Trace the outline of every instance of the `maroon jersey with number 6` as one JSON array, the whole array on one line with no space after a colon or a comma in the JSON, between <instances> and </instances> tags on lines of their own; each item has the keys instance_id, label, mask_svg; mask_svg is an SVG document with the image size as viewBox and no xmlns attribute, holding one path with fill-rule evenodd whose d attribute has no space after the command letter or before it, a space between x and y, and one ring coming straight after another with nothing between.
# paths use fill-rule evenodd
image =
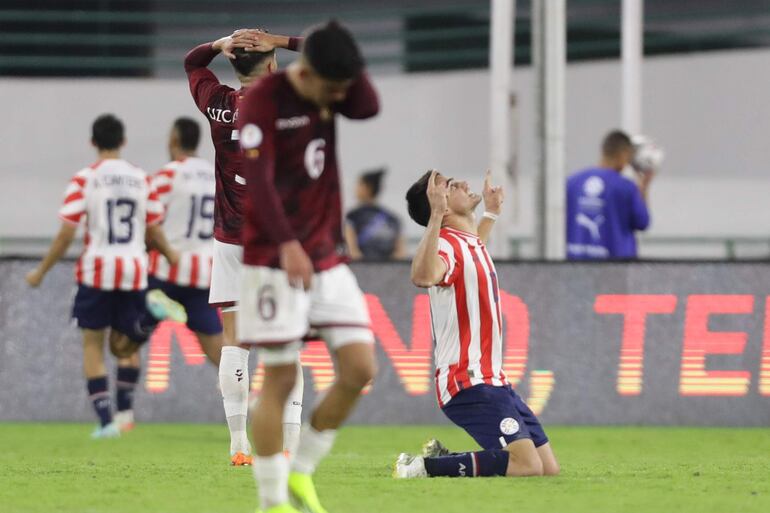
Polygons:
<instances>
[{"instance_id":1,"label":"maroon jersey with number 6","mask_svg":"<svg viewBox=\"0 0 770 513\"><path fill-rule=\"evenodd\" d=\"M312 260L315 271L323 271L347 260L342 234L341 191L336 150L336 132L334 116L324 121L317 106L300 97L289 82L286 72L278 72L262 80L247 91L241 102L238 124L244 156L244 170L247 183L242 240L244 247L244 263L280 268L278 247L282 243L297 239ZM363 72L352 84L344 101L331 107L333 111L352 119L372 118L380 110L377 95L367 75Z\"/></svg>"},{"instance_id":2,"label":"maroon jersey with number 6","mask_svg":"<svg viewBox=\"0 0 770 513\"><path fill-rule=\"evenodd\" d=\"M216 181L214 215L214 238L221 242L233 244L240 244L243 210L242 205L245 192L245 181L242 169L242 156L238 142L238 131L235 125L238 115L237 101L244 92L220 83L215 74L206 67L220 53L212 48L211 43L206 43L195 48L188 53L183 64L187 73L191 93L198 108L207 118L215 151L215 175Z\"/></svg>"}]
</instances>

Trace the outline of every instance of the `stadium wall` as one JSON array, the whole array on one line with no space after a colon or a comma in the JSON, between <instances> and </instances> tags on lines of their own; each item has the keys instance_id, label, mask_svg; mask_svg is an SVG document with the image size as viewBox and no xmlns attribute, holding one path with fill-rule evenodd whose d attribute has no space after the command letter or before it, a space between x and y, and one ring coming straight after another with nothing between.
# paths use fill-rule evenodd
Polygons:
<instances>
[{"instance_id":1,"label":"stadium wall","mask_svg":"<svg viewBox=\"0 0 770 513\"><path fill-rule=\"evenodd\" d=\"M770 222L770 204L766 200L767 149L766 134L770 132L770 102L765 84L770 83L769 49L683 55L648 58L644 65L644 128L666 148L667 161L652 190L653 235L765 236ZM167 131L174 117L185 114L200 119L183 80L33 80L1 79L0 86L7 128L0 142L3 187L0 191L0 236L51 236L57 229L56 212L65 183L74 172L95 159L88 143L90 122L99 113L112 110L127 122L127 159L151 171L166 162ZM346 176L347 199L352 198L354 176L362 169L385 164L391 171L383 196L384 203L403 215L404 186L422 171L432 166L459 178L473 179L476 187L488 162L488 75L486 71L376 76L383 103L382 115L370 123L341 123L340 156ZM596 162L599 140L608 129L619 125L620 62L610 60L570 64L567 75L567 165L570 171ZM535 156L534 79L531 67L515 70L514 81L518 97L517 125L518 167L520 173L518 202L509 193L507 230L514 235L531 235L534 230L534 182ZM207 158L213 157L210 143L205 139L200 153ZM21 194L35 199L27 207L18 205ZM420 233L417 227L406 222L410 236Z\"/></svg>"},{"instance_id":2,"label":"stadium wall","mask_svg":"<svg viewBox=\"0 0 770 513\"><path fill-rule=\"evenodd\" d=\"M546 423L572 424L768 426L770 417L770 264L662 263L635 264L497 264L505 326L504 366L511 382ZM23 276L35 263L23 260L2 260L0 270L0 421L19 420L91 421L92 415L81 374L80 336L68 319L74 292L71 263L55 267L40 290L29 290ZM367 296L376 336L380 374L355 413L352 423L402 424L446 422L437 408L432 378L430 325L427 296L408 282L408 265L396 263L353 266ZM163 323L143 350L144 367L136 404L139 420L211 422L223 419L215 369L206 362L192 334L179 324ZM311 342L303 352L307 406L312 404L332 380L332 361L321 342ZM253 368L252 386L260 388L262 373Z\"/></svg>"}]
</instances>

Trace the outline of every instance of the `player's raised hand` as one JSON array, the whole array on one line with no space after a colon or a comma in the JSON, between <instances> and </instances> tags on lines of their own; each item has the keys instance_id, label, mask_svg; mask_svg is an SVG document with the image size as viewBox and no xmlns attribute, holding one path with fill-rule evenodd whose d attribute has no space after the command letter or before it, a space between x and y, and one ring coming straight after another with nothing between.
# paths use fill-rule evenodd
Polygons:
<instances>
[{"instance_id":1,"label":"player's raised hand","mask_svg":"<svg viewBox=\"0 0 770 513\"><path fill-rule=\"evenodd\" d=\"M257 31L251 35L253 38L253 45L246 51L269 52L280 46L280 37L265 32Z\"/></svg>"},{"instance_id":2,"label":"player's raised hand","mask_svg":"<svg viewBox=\"0 0 770 513\"><path fill-rule=\"evenodd\" d=\"M232 35L222 38L214 42L211 46L216 50L221 51L224 55L230 59L235 59L234 49L241 48L247 50L253 49L258 42L257 36L260 32L254 29L240 29L235 31Z\"/></svg>"},{"instance_id":3,"label":"player's raised hand","mask_svg":"<svg viewBox=\"0 0 770 513\"><path fill-rule=\"evenodd\" d=\"M439 180L438 178L439 172L436 170L432 170L426 193L431 209L431 213L434 214L443 216L448 207L448 195L449 193L448 180Z\"/></svg>"},{"instance_id":4,"label":"player's raised hand","mask_svg":"<svg viewBox=\"0 0 770 513\"><path fill-rule=\"evenodd\" d=\"M44 275L37 267L35 269L29 272L25 277L26 280L29 286L36 288L41 284L44 277Z\"/></svg>"},{"instance_id":5,"label":"player's raised hand","mask_svg":"<svg viewBox=\"0 0 770 513\"><path fill-rule=\"evenodd\" d=\"M295 240L281 244L279 251L280 266L287 273L290 285L297 287L304 287L306 290L310 288L313 274L313 267L312 262L299 241Z\"/></svg>"},{"instance_id":6,"label":"player's raised hand","mask_svg":"<svg viewBox=\"0 0 770 513\"><path fill-rule=\"evenodd\" d=\"M501 186L493 186L491 183L491 171L487 170L485 177L482 195L484 203L485 211L495 214L499 214L501 211L504 198L503 190Z\"/></svg>"}]
</instances>

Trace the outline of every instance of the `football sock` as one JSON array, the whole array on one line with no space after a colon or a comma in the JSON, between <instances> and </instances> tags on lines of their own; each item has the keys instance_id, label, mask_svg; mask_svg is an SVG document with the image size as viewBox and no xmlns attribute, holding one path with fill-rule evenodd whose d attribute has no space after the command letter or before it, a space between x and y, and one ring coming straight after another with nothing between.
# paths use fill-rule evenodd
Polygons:
<instances>
[{"instance_id":1,"label":"football sock","mask_svg":"<svg viewBox=\"0 0 770 513\"><path fill-rule=\"evenodd\" d=\"M292 465L292 470L299 473L306 474L312 474L320 462L330 451L334 443L337 431L331 430L317 431L308 424L302 426L299 443Z\"/></svg>"},{"instance_id":2,"label":"football sock","mask_svg":"<svg viewBox=\"0 0 770 513\"><path fill-rule=\"evenodd\" d=\"M434 477L442 476L451 477L472 477L505 476L509 459L509 452L498 449L448 455L424 459L425 469L429 476Z\"/></svg>"},{"instance_id":3,"label":"football sock","mask_svg":"<svg viewBox=\"0 0 770 513\"><path fill-rule=\"evenodd\" d=\"M300 438L301 424L297 423L283 423L283 441L284 451L293 459L297 451Z\"/></svg>"},{"instance_id":4,"label":"football sock","mask_svg":"<svg viewBox=\"0 0 770 513\"><path fill-rule=\"evenodd\" d=\"M104 376L87 379L87 386L89 397L93 403L93 407L100 421L101 426L104 427L112 422L112 412L110 395L108 389L108 378Z\"/></svg>"},{"instance_id":5,"label":"football sock","mask_svg":"<svg viewBox=\"0 0 770 513\"><path fill-rule=\"evenodd\" d=\"M118 412L121 412L133 409L134 392L139 379L140 369L133 367L118 367L116 378L116 408Z\"/></svg>"},{"instance_id":6,"label":"football sock","mask_svg":"<svg viewBox=\"0 0 770 513\"><path fill-rule=\"evenodd\" d=\"M291 392L286 404L284 412L284 422L283 426L284 444L284 449L293 457L296 453L300 435L302 406L304 386L304 379L301 365L298 361L297 368L297 373L295 385Z\"/></svg>"},{"instance_id":7,"label":"football sock","mask_svg":"<svg viewBox=\"0 0 770 513\"><path fill-rule=\"evenodd\" d=\"M265 457L256 456L253 461L253 474L257 484L260 506L262 510L266 510L272 507L283 504L288 503L289 499L288 494L288 486L289 464L288 460L283 454L279 453L271 456Z\"/></svg>"},{"instance_id":8,"label":"football sock","mask_svg":"<svg viewBox=\"0 0 770 513\"><path fill-rule=\"evenodd\" d=\"M219 370L219 382L223 398L224 408L231 439L230 449L232 455L238 452L249 454L250 450L246 429L247 417L249 381L248 366L249 351L236 346L226 346L222 348Z\"/></svg>"}]
</instances>

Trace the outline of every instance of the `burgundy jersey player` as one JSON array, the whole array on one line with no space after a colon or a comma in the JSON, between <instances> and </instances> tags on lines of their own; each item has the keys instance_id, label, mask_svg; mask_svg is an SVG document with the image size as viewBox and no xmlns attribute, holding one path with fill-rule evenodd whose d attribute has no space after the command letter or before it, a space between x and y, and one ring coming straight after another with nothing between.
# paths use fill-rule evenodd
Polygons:
<instances>
[{"instance_id":1,"label":"burgundy jersey player","mask_svg":"<svg viewBox=\"0 0 770 513\"><path fill-rule=\"evenodd\" d=\"M197 46L187 54L184 63L192 96L198 108L207 118L215 151L216 194L215 205L215 224L214 237L219 241L231 244L240 244L240 229L242 221L242 203L245 181L240 170L242 165L238 131L235 125L238 117L238 101L243 95L246 87L277 68L273 48L282 46L295 51L302 40L250 31L238 31L231 36ZM230 59L241 85L237 90L220 82L208 66L221 51L232 51ZM237 51L246 48L256 51Z\"/></svg>"},{"instance_id":2,"label":"burgundy jersey player","mask_svg":"<svg viewBox=\"0 0 770 513\"><path fill-rule=\"evenodd\" d=\"M265 78L248 90L241 104L238 122L247 184L243 231L244 259L238 317L238 333L242 343L257 345L265 370L265 382L259 402L252 416L252 432L256 450L254 464L262 511L272 513L297 511L288 503L289 491L306 512L323 513L311 477L318 463L331 449L338 426L345 420L363 388L374 376L373 338L365 299L346 263L343 242L335 115L364 120L378 114L378 97L365 71L358 47L349 32L334 21L312 30L304 41L302 56L285 70ZM338 361L337 379L302 429L299 446L291 464L281 453L280 426L284 405L294 383L301 340L310 328L316 329Z\"/></svg>"},{"instance_id":3,"label":"burgundy jersey player","mask_svg":"<svg viewBox=\"0 0 770 513\"><path fill-rule=\"evenodd\" d=\"M336 126L332 114L337 113L352 119L363 119L373 116L378 110L377 96L367 76L363 73L352 81L344 101L320 109L306 99L294 88L289 71L281 71L264 79L248 93L243 105L244 145L247 155L257 155L256 159L248 158L248 198L245 205L246 215L243 228L244 264L280 268L280 244L297 240L311 261L316 272L327 270L347 260L342 231L341 190L336 151ZM262 139L257 150L246 147L256 139Z\"/></svg>"},{"instance_id":4,"label":"burgundy jersey player","mask_svg":"<svg viewBox=\"0 0 770 513\"><path fill-rule=\"evenodd\" d=\"M246 433L246 418L249 386L248 371L248 350L238 347L234 333L235 315L234 310L239 290L238 283L242 254L240 243L242 219L242 206L246 183L242 169L242 158L238 142L239 134L236 124L238 116L238 102L247 86L278 69L274 48L281 47L295 50L302 43L300 39L268 34L257 30L240 30L227 37L196 47L187 54L184 64L193 98L200 111L207 117L215 150L215 193L213 259L209 298L209 303L222 308L222 317L225 336L219 370L220 383L231 440L230 452L232 465L243 465L251 463L250 448ZM220 52L227 56L241 85L237 90L219 82L218 78L207 67ZM299 397L292 401L293 409L287 416L287 439L298 437L301 407L301 391Z\"/></svg>"}]
</instances>

